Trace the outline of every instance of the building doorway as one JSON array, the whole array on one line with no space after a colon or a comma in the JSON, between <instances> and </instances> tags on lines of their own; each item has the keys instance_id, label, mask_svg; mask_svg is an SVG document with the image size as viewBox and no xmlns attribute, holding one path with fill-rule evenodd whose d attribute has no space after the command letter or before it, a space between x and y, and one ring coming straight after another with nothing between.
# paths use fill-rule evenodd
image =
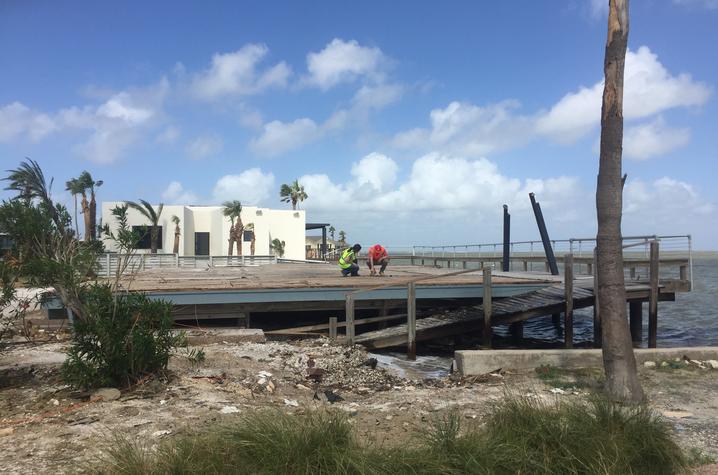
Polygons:
<instances>
[{"instance_id":1,"label":"building doorway","mask_svg":"<svg viewBox=\"0 0 718 475\"><path fill-rule=\"evenodd\" d=\"M210 232L195 232L195 256L208 256L210 253Z\"/></svg>"}]
</instances>

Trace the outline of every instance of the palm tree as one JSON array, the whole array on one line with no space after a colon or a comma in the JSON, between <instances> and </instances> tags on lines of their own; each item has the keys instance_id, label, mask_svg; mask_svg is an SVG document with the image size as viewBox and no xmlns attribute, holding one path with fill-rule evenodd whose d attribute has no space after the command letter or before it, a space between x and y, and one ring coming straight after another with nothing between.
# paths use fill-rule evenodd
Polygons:
<instances>
[{"instance_id":1,"label":"palm tree","mask_svg":"<svg viewBox=\"0 0 718 475\"><path fill-rule=\"evenodd\" d=\"M228 241L229 244L228 251L229 256L233 255L233 251L234 243L237 242L238 255L242 255L241 240L241 233L243 230L243 226L241 220L242 203L236 199L231 201L227 201L223 203L223 215L229 218L231 222ZM235 218L237 222L235 225Z\"/></svg>"},{"instance_id":2,"label":"palm tree","mask_svg":"<svg viewBox=\"0 0 718 475\"><path fill-rule=\"evenodd\" d=\"M151 249L151 254L157 254L158 244L157 240L159 232L159 221L163 210L164 204L160 203L156 211L149 202L140 199L140 204L133 202L127 202L126 204L140 213L151 223L150 230L150 237L151 241L150 245Z\"/></svg>"},{"instance_id":3,"label":"palm tree","mask_svg":"<svg viewBox=\"0 0 718 475\"><path fill-rule=\"evenodd\" d=\"M270 247L274 254L280 258L284 257L285 247L286 243L285 242L275 238L271 241Z\"/></svg>"},{"instance_id":4,"label":"palm tree","mask_svg":"<svg viewBox=\"0 0 718 475\"><path fill-rule=\"evenodd\" d=\"M331 225L328 229L330 236L331 240L334 241L335 241L335 233L336 229L332 226Z\"/></svg>"},{"instance_id":5,"label":"palm tree","mask_svg":"<svg viewBox=\"0 0 718 475\"><path fill-rule=\"evenodd\" d=\"M173 252L174 254L178 254L179 253L179 249L180 235L181 233L179 225L180 223L180 219L177 215L173 215L171 219L171 220L175 225Z\"/></svg>"},{"instance_id":6,"label":"palm tree","mask_svg":"<svg viewBox=\"0 0 718 475\"><path fill-rule=\"evenodd\" d=\"M100 187L103 183L102 179L95 181L89 172L83 171L78 179L85 190L89 189L92 195L88 206L85 192L83 190L83 212L86 212L85 219L85 234L86 232L85 240L96 240L96 208L97 206L95 192L95 188Z\"/></svg>"},{"instance_id":7,"label":"palm tree","mask_svg":"<svg viewBox=\"0 0 718 475\"><path fill-rule=\"evenodd\" d=\"M28 205L34 199L38 199L50 212L53 222L61 233L66 234L68 231L58 211L51 198L49 189L52 187L53 179L51 179L49 185L46 181L42 170L36 161L28 158L16 170L6 170L10 174L3 180L10 182L5 189L19 192L18 198L23 199Z\"/></svg>"},{"instance_id":8,"label":"palm tree","mask_svg":"<svg viewBox=\"0 0 718 475\"><path fill-rule=\"evenodd\" d=\"M77 198L83 191L82 183L76 178L72 178L66 182L66 191L69 191L73 197L74 201L75 230L75 234L79 240L78 208L78 202Z\"/></svg>"},{"instance_id":9,"label":"palm tree","mask_svg":"<svg viewBox=\"0 0 718 475\"><path fill-rule=\"evenodd\" d=\"M280 189L280 197L282 202L292 202L292 209L296 210L298 202L302 202L309 197L308 196L303 187L296 179L291 185L283 184Z\"/></svg>"},{"instance_id":10,"label":"palm tree","mask_svg":"<svg viewBox=\"0 0 718 475\"><path fill-rule=\"evenodd\" d=\"M346 235L345 231L341 230L339 232L339 244L342 245L342 246L346 244Z\"/></svg>"},{"instance_id":11,"label":"palm tree","mask_svg":"<svg viewBox=\"0 0 718 475\"><path fill-rule=\"evenodd\" d=\"M254 231L254 223L249 223L245 226L245 230L251 232L251 236L250 253L253 257L255 255L255 251L256 237Z\"/></svg>"}]
</instances>

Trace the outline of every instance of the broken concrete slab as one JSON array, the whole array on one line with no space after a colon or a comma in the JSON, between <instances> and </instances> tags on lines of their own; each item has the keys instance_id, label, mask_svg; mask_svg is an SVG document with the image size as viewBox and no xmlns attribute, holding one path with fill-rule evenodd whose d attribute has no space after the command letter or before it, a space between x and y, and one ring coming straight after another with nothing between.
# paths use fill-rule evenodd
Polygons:
<instances>
[{"instance_id":1,"label":"broken concrete slab","mask_svg":"<svg viewBox=\"0 0 718 475\"><path fill-rule=\"evenodd\" d=\"M197 346L218 343L245 343L249 342L254 343L263 343L267 341L263 331L259 329L221 328L223 329L191 330L186 332L189 345Z\"/></svg>"},{"instance_id":2,"label":"broken concrete slab","mask_svg":"<svg viewBox=\"0 0 718 475\"><path fill-rule=\"evenodd\" d=\"M550 365L563 368L601 367L603 363L601 349L556 349L554 350L463 350L455 352L455 360L458 373L462 376L472 376L485 374L499 369L519 371L531 371L540 365ZM718 359L718 347L684 347L680 348L664 348L634 349L638 365L648 361L682 360L685 358L704 361Z\"/></svg>"}]
</instances>

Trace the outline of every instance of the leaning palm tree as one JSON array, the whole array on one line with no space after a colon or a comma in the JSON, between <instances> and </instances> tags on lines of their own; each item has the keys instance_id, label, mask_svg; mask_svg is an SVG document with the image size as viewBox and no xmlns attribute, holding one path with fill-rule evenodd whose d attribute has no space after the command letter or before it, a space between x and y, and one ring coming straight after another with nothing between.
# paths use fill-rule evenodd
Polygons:
<instances>
[{"instance_id":1,"label":"leaning palm tree","mask_svg":"<svg viewBox=\"0 0 718 475\"><path fill-rule=\"evenodd\" d=\"M178 254L179 252L180 235L181 233L179 225L180 223L180 219L177 215L173 215L171 219L171 220L175 225L173 252L174 254Z\"/></svg>"},{"instance_id":2,"label":"leaning palm tree","mask_svg":"<svg viewBox=\"0 0 718 475\"><path fill-rule=\"evenodd\" d=\"M243 227L241 223L241 217L242 205L240 201L236 200L228 201L223 203L223 215L229 218L231 222L231 226L229 232L228 245L229 243L228 251L228 255L232 257L233 253L234 243L237 242L238 255L241 255L241 231ZM234 223L236 219L238 223ZM240 229L239 233L236 231Z\"/></svg>"},{"instance_id":3,"label":"leaning palm tree","mask_svg":"<svg viewBox=\"0 0 718 475\"><path fill-rule=\"evenodd\" d=\"M254 223L249 223L245 226L245 230L251 232L250 254L254 257L255 253L256 238L254 230Z\"/></svg>"},{"instance_id":4,"label":"leaning palm tree","mask_svg":"<svg viewBox=\"0 0 718 475\"><path fill-rule=\"evenodd\" d=\"M74 200L74 210L75 230L75 234L79 240L78 208L78 195L82 194L84 189L80 180L76 178L72 178L66 182L66 191L70 192Z\"/></svg>"},{"instance_id":5,"label":"leaning palm tree","mask_svg":"<svg viewBox=\"0 0 718 475\"><path fill-rule=\"evenodd\" d=\"M53 182L51 178L49 185L46 181L42 170L36 161L28 158L16 169L6 171L10 174L3 180L9 182L6 190L16 191L19 193L18 198L24 200L28 205L34 198L40 201L49 211L52 219L59 231L66 235L72 230L67 230L58 210L51 198L50 192Z\"/></svg>"},{"instance_id":6,"label":"leaning palm tree","mask_svg":"<svg viewBox=\"0 0 718 475\"><path fill-rule=\"evenodd\" d=\"M96 240L96 230L97 220L96 222L97 206L95 192L95 188L101 186L103 183L102 179L95 181L89 172L83 171L78 179L82 184L85 190L90 190L91 194L89 204L87 204L86 194L83 191L83 205L87 207L82 210L86 211L85 220L86 232L85 240Z\"/></svg>"},{"instance_id":7,"label":"leaning palm tree","mask_svg":"<svg viewBox=\"0 0 718 475\"><path fill-rule=\"evenodd\" d=\"M280 197L282 202L291 202L293 211L296 210L298 202L302 202L309 197L308 196L303 187L296 179L291 185L283 184L280 189Z\"/></svg>"},{"instance_id":8,"label":"leaning palm tree","mask_svg":"<svg viewBox=\"0 0 718 475\"><path fill-rule=\"evenodd\" d=\"M328 229L330 237L332 241L335 241L335 235L336 229L332 226L331 225Z\"/></svg>"},{"instance_id":9,"label":"leaning palm tree","mask_svg":"<svg viewBox=\"0 0 718 475\"><path fill-rule=\"evenodd\" d=\"M285 250L285 245L286 245L285 241L279 241L281 240L275 238L271 242L270 247L271 249L277 257L281 258L284 256Z\"/></svg>"},{"instance_id":10,"label":"leaning palm tree","mask_svg":"<svg viewBox=\"0 0 718 475\"><path fill-rule=\"evenodd\" d=\"M151 254L157 254L158 245L159 221L163 210L164 204L160 203L157 208L157 210L148 202L144 200L139 200L140 204L133 202L127 202L126 204L137 211L151 222L150 231L150 250Z\"/></svg>"},{"instance_id":11,"label":"leaning palm tree","mask_svg":"<svg viewBox=\"0 0 718 475\"><path fill-rule=\"evenodd\" d=\"M339 233L339 244L343 246L346 245L346 232L342 230L340 230Z\"/></svg>"}]
</instances>

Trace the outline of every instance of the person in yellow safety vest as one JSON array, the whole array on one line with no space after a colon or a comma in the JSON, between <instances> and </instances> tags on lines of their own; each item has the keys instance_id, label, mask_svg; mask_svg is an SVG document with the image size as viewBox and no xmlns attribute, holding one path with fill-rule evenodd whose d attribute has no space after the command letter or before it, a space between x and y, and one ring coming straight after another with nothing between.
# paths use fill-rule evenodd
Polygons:
<instances>
[{"instance_id":1,"label":"person in yellow safety vest","mask_svg":"<svg viewBox=\"0 0 718 475\"><path fill-rule=\"evenodd\" d=\"M354 276L358 276L359 268L357 262L357 255L361 248L360 244L356 244L349 248L348 248L343 251L339 260L339 266L341 270L342 275L346 277L349 275Z\"/></svg>"}]
</instances>

